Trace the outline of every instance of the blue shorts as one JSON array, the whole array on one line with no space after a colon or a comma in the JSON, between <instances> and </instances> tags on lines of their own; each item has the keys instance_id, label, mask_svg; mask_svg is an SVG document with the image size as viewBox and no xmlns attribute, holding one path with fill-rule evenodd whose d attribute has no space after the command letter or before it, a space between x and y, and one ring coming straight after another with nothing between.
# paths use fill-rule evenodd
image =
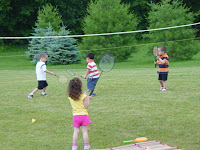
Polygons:
<instances>
[{"instance_id":1,"label":"blue shorts","mask_svg":"<svg viewBox=\"0 0 200 150\"><path fill-rule=\"evenodd\" d=\"M87 78L87 89L92 90L93 90L96 85L97 82L99 78Z\"/></svg>"}]
</instances>

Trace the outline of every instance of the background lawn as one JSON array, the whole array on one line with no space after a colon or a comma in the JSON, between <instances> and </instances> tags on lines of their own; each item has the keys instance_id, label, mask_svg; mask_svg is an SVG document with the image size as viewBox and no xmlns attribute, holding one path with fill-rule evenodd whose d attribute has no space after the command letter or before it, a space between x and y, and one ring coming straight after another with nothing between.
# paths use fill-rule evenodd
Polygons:
<instances>
[{"instance_id":1,"label":"background lawn","mask_svg":"<svg viewBox=\"0 0 200 150\"><path fill-rule=\"evenodd\" d=\"M192 61L176 62L171 62L169 78L167 82L168 92L160 92L156 71L152 62L154 57L146 56L144 51L140 51L128 60L120 63L116 63L113 70L108 73L103 73L101 78L98 83L96 90L97 95L92 100L89 109L89 113L92 123L89 127L89 132L90 144L92 148L109 148L124 145L122 141L136 138L142 136L148 137L151 140L158 140L166 144L173 146L178 146L183 149L190 150L196 150L200 149L200 132L199 128L200 122L200 60L199 53ZM12 53L8 53L1 54L0 61L0 133L0 146L2 150L23 149L34 149L50 150L48 149L71 150L73 128L72 125L72 112L70 104L66 94L67 85L59 84L56 77L47 74L47 80L49 84L47 91L48 97L41 97L39 92L35 94L33 99L27 99L27 96L37 85L35 74L35 65L31 64L24 56L19 56L13 57L13 55L20 55L22 52ZM67 66L61 65L57 66L47 65L47 69L58 74L65 74L70 78L65 69L69 68L79 74L84 74L86 66L84 61L80 64ZM78 145L82 150L83 144L82 135L80 135ZM84 88L86 91L86 80L82 79ZM33 117L37 120L35 123L30 122Z\"/></svg>"}]
</instances>

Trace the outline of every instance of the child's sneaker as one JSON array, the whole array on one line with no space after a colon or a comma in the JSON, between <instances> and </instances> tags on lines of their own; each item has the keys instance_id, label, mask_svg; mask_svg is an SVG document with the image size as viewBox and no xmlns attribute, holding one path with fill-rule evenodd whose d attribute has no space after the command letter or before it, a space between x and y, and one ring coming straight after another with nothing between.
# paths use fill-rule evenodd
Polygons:
<instances>
[{"instance_id":1,"label":"child's sneaker","mask_svg":"<svg viewBox=\"0 0 200 150\"><path fill-rule=\"evenodd\" d=\"M84 150L90 150L90 146L84 146Z\"/></svg>"},{"instance_id":2,"label":"child's sneaker","mask_svg":"<svg viewBox=\"0 0 200 150\"><path fill-rule=\"evenodd\" d=\"M72 150L77 150L77 146L72 146Z\"/></svg>"},{"instance_id":3,"label":"child's sneaker","mask_svg":"<svg viewBox=\"0 0 200 150\"><path fill-rule=\"evenodd\" d=\"M160 88L160 91L164 90L163 89L162 85Z\"/></svg>"},{"instance_id":4,"label":"child's sneaker","mask_svg":"<svg viewBox=\"0 0 200 150\"><path fill-rule=\"evenodd\" d=\"M30 99L31 98L33 98L33 95L29 94L27 97Z\"/></svg>"},{"instance_id":5,"label":"child's sneaker","mask_svg":"<svg viewBox=\"0 0 200 150\"><path fill-rule=\"evenodd\" d=\"M96 94L97 93L92 93L91 96L95 96Z\"/></svg>"},{"instance_id":6,"label":"child's sneaker","mask_svg":"<svg viewBox=\"0 0 200 150\"><path fill-rule=\"evenodd\" d=\"M47 96L46 92L45 94L41 94L41 96Z\"/></svg>"},{"instance_id":7,"label":"child's sneaker","mask_svg":"<svg viewBox=\"0 0 200 150\"><path fill-rule=\"evenodd\" d=\"M161 91L163 92L167 90L163 88Z\"/></svg>"}]
</instances>

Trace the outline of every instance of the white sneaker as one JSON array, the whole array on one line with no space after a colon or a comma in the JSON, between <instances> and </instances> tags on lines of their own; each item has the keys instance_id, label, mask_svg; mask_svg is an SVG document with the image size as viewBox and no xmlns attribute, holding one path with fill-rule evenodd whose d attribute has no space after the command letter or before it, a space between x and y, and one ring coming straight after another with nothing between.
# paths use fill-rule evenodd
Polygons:
<instances>
[{"instance_id":1,"label":"white sneaker","mask_svg":"<svg viewBox=\"0 0 200 150\"><path fill-rule=\"evenodd\" d=\"M41 96L47 96L47 94L46 93L42 94L41 92Z\"/></svg>"},{"instance_id":2,"label":"white sneaker","mask_svg":"<svg viewBox=\"0 0 200 150\"><path fill-rule=\"evenodd\" d=\"M163 88L161 91L163 92L167 90Z\"/></svg>"},{"instance_id":3,"label":"white sneaker","mask_svg":"<svg viewBox=\"0 0 200 150\"><path fill-rule=\"evenodd\" d=\"M72 146L72 150L77 150L77 146Z\"/></svg>"},{"instance_id":4,"label":"white sneaker","mask_svg":"<svg viewBox=\"0 0 200 150\"><path fill-rule=\"evenodd\" d=\"M30 95L26 96L30 99L31 98L33 98L33 95L28 94Z\"/></svg>"},{"instance_id":5,"label":"white sneaker","mask_svg":"<svg viewBox=\"0 0 200 150\"><path fill-rule=\"evenodd\" d=\"M84 150L90 150L90 146L84 146Z\"/></svg>"},{"instance_id":6,"label":"white sneaker","mask_svg":"<svg viewBox=\"0 0 200 150\"><path fill-rule=\"evenodd\" d=\"M164 90L163 89L163 87L160 87L160 91Z\"/></svg>"}]
</instances>

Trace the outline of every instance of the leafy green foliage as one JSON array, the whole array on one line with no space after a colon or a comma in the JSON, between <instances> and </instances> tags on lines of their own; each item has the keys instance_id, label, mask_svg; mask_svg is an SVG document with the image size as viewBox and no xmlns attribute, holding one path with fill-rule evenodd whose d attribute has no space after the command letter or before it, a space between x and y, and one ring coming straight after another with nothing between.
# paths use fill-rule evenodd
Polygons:
<instances>
[{"instance_id":1,"label":"leafy green foliage","mask_svg":"<svg viewBox=\"0 0 200 150\"><path fill-rule=\"evenodd\" d=\"M28 46L29 51L27 53L27 57L31 59L32 59L32 63L37 63L38 60L39 62L39 54L42 53L47 53L49 57L48 62L48 63L53 64L71 64L78 63L79 59L78 58L79 52L77 51L78 49L76 44L76 40L72 38L32 38L34 39L30 40L29 47ZM51 26L50 26L46 29L39 28L35 28L35 33L32 34L35 36L41 36L41 34L44 36L51 36L60 35L60 36L69 34L69 31L65 29L65 27L64 26L59 29L61 30L57 33L55 32Z\"/></svg>"},{"instance_id":2,"label":"leafy green foliage","mask_svg":"<svg viewBox=\"0 0 200 150\"><path fill-rule=\"evenodd\" d=\"M90 1L91 0L47 0L34 0L30 1L18 0L0 0L0 36L29 36L33 31L32 27L34 26L37 19L37 13L40 8L41 10L43 6L47 4L51 4L53 6L58 8L59 12L62 17L63 24L67 25L67 29L70 29L71 34L83 34L82 25L82 21L86 14L86 10ZM146 29L148 23L146 19L148 16L148 12L150 11L149 0L121 0L121 3L130 4L129 12L133 13L137 16L139 23L137 29ZM200 1L196 0L183 0L183 4L186 4L190 8L190 12L195 12L196 14L199 10ZM22 43L26 42L26 40L5 40L5 44L15 41ZM200 15L196 17L195 22L198 22L200 19ZM157 3L162 0L151 0L153 3ZM200 29L200 26L194 26L194 28ZM198 32L198 37L200 34L200 32Z\"/></svg>"},{"instance_id":3,"label":"leafy green foliage","mask_svg":"<svg viewBox=\"0 0 200 150\"><path fill-rule=\"evenodd\" d=\"M70 29L70 33L73 34L83 34L82 25L83 20L87 12L88 2L89 4L90 0L56 0L49 0L53 6L57 6L58 10L59 8L59 12L62 16L62 18L63 24L67 25L67 29ZM45 0L43 0L45 4L46 3Z\"/></svg>"},{"instance_id":4,"label":"leafy green foliage","mask_svg":"<svg viewBox=\"0 0 200 150\"><path fill-rule=\"evenodd\" d=\"M90 0L67 0L69 1L63 0L34 0L30 1L18 0L17 1L11 0L1 0L0 3L0 36L29 36L33 31L32 27L35 25L35 21L37 20L37 16L38 10L43 8L46 4L51 5L58 8L59 10L60 15L62 15L62 19L63 23L68 25L68 29L74 34L78 34L82 33L81 23L86 13L86 9ZM15 40L9 41L5 41L8 42L12 42ZM21 42L23 41L21 40L17 40ZM48 23L46 27L48 27Z\"/></svg>"},{"instance_id":5,"label":"leafy green foliage","mask_svg":"<svg viewBox=\"0 0 200 150\"><path fill-rule=\"evenodd\" d=\"M88 9L88 14L84 20L83 30L85 34L101 33L120 32L126 31L135 30L138 23L137 19L133 15L128 12L129 5L121 4L120 5L120 0L99 0L95 2L91 2ZM85 54L89 52L93 52L94 53L96 58L99 59L101 54L110 53L117 57L116 58L117 61L121 61L128 58L130 55L134 50L129 47L127 47L134 44L136 42L134 34L126 34L122 35L116 35L104 36L88 37L84 37L81 44L79 45L81 50L88 50L81 53ZM91 51L89 50L96 49L102 49L105 48L112 48L110 49L98 51ZM127 46L126 48L122 46ZM117 47L117 48L113 48L113 47ZM122 47L124 48L118 48Z\"/></svg>"},{"instance_id":6,"label":"leafy green foliage","mask_svg":"<svg viewBox=\"0 0 200 150\"><path fill-rule=\"evenodd\" d=\"M16 1L10 0L1 0L0 3L0 29L1 27L0 34L2 36L28 36L31 31L32 33L32 27L36 19L37 13L37 11L40 6L40 2L36 1L24 1L20 0ZM5 41L8 42L13 42L11 41Z\"/></svg>"},{"instance_id":7,"label":"leafy green foliage","mask_svg":"<svg viewBox=\"0 0 200 150\"><path fill-rule=\"evenodd\" d=\"M156 31L152 31L145 35L143 36L152 42L166 42L162 45L166 46L168 55L172 58L179 60L191 59L198 51L198 48L197 41L192 40L188 40L177 42L167 42L169 41L173 41L185 39L191 39L195 38L196 32L197 31L191 28L193 27L186 27L182 28L179 28L167 30ZM151 3L150 6L151 6L151 10L149 13L148 21L149 25L148 29L160 28L165 27L182 25L187 24L194 23L195 15L194 13L188 11L190 10L184 6L180 1L174 0L162 0L162 2L158 4ZM152 53L152 48L148 48L150 49L149 53Z\"/></svg>"},{"instance_id":8,"label":"leafy green foliage","mask_svg":"<svg viewBox=\"0 0 200 150\"><path fill-rule=\"evenodd\" d=\"M149 9L150 11L150 6L147 4L149 4L149 0L133 0L135 1L131 0L121 0L121 2L126 4L130 4L129 12L130 10L130 12L135 14L137 17L139 22L138 27L140 29L145 29L147 25L146 15L147 17L148 13ZM152 0L152 2L161 1L159 0Z\"/></svg>"},{"instance_id":9,"label":"leafy green foliage","mask_svg":"<svg viewBox=\"0 0 200 150\"><path fill-rule=\"evenodd\" d=\"M50 25L51 25L54 31L59 31L62 21L61 19L61 15L59 15L58 9L53 7L51 4L44 5L42 9L38 11L38 15L36 25L37 28L41 28L45 29L46 28Z\"/></svg>"}]
</instances>

